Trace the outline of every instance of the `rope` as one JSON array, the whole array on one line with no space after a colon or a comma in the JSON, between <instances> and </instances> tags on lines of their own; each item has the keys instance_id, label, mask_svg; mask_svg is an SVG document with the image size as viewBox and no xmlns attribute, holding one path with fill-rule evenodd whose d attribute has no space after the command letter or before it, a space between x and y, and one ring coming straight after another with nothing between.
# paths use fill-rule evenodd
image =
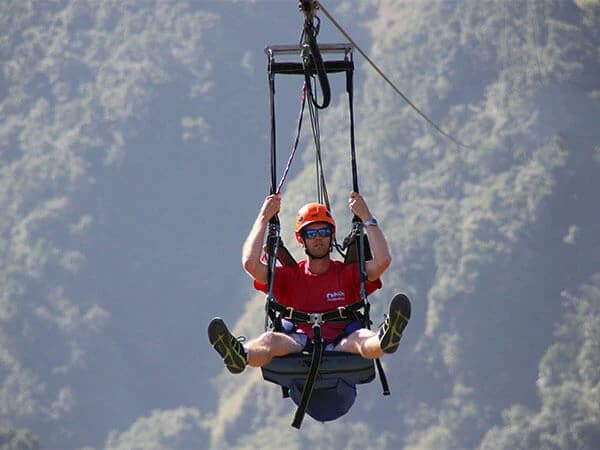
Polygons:
<instances>
[{"instance_id":1,"label":"rope","mask_svg":"<svg viewBox=\"0 0 600 450\"><path fill-rule=\"evenodd\" d=\"M328 209L330 209L329 200L325 182L320 141L320 127L318 113L318 107L314 101L309 103L309 110L311 123L311 127L315 149L316 182L316 187L317 201L325 204ZM309 96L312 96L312 90L308 89Z\"/></svg>"},{"instance_id":2,"label":"rope","mask_svg":"<svg viewBox=\"0 0 600 450\"><path fill-rule=\"evenodd\" d=\"M307 90L306 84L305 83L302 90L301 101L301 108L299 114L296 135L292 149L290 154L285 168L279 183L276 190L276 193L280 193L289 171L298 146L301 130L302 124L305 105L306 94Z\"/></svg>"},{"instance_id":3,"label":"rope","mask_svg":"<svg viewBox=\"0 0 600 450\"><path fill-rule=\"evenodd\" d=\"M457 145L464 148L472 149L473 147L463 143L442 129L413 103L383 72L369 57L361 48L350 36L338 22L334 19L323 5L322 1L318 0L318 5L325 15L331 22L365 59L371 66L392 88L408 105L432 127L439 133Z\"/></svg>"}]
</instances>

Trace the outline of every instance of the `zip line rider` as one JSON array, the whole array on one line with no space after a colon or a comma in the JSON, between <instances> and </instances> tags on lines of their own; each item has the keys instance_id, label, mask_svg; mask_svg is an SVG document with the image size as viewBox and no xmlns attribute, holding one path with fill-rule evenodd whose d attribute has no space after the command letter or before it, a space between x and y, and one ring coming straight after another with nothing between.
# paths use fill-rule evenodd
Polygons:
<instances>
[{"instance_id":1,"label":"zip line rider","mask_svg":"<svg viewBox=\"0 0 600 450\"><path fill-rule=\"evenodd\" d=\"M335 232L335 221L325 205L317 203L309 203L300 209L296 218L295 233L297 242L304 247L306 258L292 266L276 266L273 284L273 294L279 303L297 310L313 313L321 313L352 304L361 298L358 263L347 264L331 258ZM231 334L222 319L216 318L210 322L208 329L209 340L231 373L241 373L247 365L258 367L266 365L275 357L311 349L312 328L310 324L295 323L282 319L284 332L267 330L257 338L245 343ZM400 294L391 302L387 318L377 331L364 328L359 321L338 321L322 323L321 331L327 349L358 354L367 359L376 359L387 353L395 353L408 319L406 312L408 298ZM282 194L273 194L266 197L252 228L243 246L242 263L245 270L253 278L255 288L264 292L268 292L268 266L261 259L265 235L270 219L280 212ZM371 250L372 259L365 262L366 278L365 288L367 295L382 287L380 277L390 265L391 257L386 239L363 197L355 192L350 192L349 209L364 223Z\"/></svg>"}]
</instances>

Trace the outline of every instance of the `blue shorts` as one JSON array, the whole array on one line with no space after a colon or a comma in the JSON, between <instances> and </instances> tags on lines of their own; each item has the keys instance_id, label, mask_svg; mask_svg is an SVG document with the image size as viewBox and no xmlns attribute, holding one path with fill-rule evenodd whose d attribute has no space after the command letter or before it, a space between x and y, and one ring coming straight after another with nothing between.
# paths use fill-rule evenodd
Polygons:
<instances>
[{"instance_id":1,"label":"blue shorts","mask_svg":"<svg viewBox=\"0 0 600 450\"><path fill-rule=\"evenodd\" d=\"M312 350L313 344L306 334L297 332L293 322L286 319L282 319L282 332L288 335L296 342L303 347L302 351L306 351L311 352ZM325 351L332 351L341 341L343 339L362 327L362 323L358 320L350 322L345 326L344 331L340 334L332 341L325 341Z\"/></svg>"}]
</instances>

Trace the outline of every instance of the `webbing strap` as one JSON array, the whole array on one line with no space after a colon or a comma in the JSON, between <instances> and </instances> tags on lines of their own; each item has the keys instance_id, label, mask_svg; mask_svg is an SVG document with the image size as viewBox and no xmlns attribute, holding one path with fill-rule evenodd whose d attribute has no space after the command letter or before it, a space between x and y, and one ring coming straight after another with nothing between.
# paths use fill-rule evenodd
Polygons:
<instances>
[{"instance_id":1,"label":"webbing strap","mask_svg":"<svg viewBox=\"0 0 600 450\"><path fill-rule=\"evenodd\" d=\"M356 157L355 135L354 124L353 95L353 71L346 71L346 89L348 97L349 108L350 134L351 160L353 190L358 193L359 192L358 181L358 177Z\"/></svg>"},{"instance_id":2,"label":"webbing strap","mask_svg":"<svg viewBox=\"0 0 600 450\"><path fill-rule=\"evenodd\" d=\"M358 311L366 306L362 300L361 300L346 306L342 307L322 313L309 313L297 310L291 307L287 307L279 303L273 298L269 301L269 309L280 314L281 318L289 320L293 322L308 323L315 323L317 320L320 324L331 321L350 321L359 318Z\"/></svg>"},{"instance_id":3,"label":"webbing strap","mask_svg":"<svg viewBox=\"0 0 600 450\"><path fill-rule=\"evenodd\" d=\"M381 384L382 384L383 395L390 395L390 391L388 382L381 362L379 358L378 357L375 361L377 369Z\"/></svg>"},{"instance_id":4,"label":"webbing strap","mask_svg":"<svg viewBox=\"0 0 600 450\"><path fill-rule=\"evenodd\" d=\"M318 24L316 28L312 22L317 17L307 17L304 23L303 34L303 45L302 62L304 70L306 84L307 84L310 91L310 75L315 72L320 85L323 98L320 105L312 94L309 95L314 106L319 109L324 109L329 105L331 98L331 92L329 82L320 50L316 38L318 31Z\"/></svg>"},{"instance_id":5,"label":"webbing strap","mask_svg":"<svg viewBox=\"0 0 600 450\"><path fill-rule=\"evenodd\" d=\"M269 303L274 299L273 288L277 258L279 245L281 241L279 237L280 226L278 217L274 216L270 221L267 239L267 270L268 268L267 277L267 300L265 304L265 321L264 326L265 332L268 328L268 321Z\"/></svg>"},{"instance_id":6,"label":"webbing strap","mask_svg":"<svg viewBox=\"0 0 600 450\"><path fill-rule=\"evenodd\" d=\"M303 419L312 394L314 389L315 382L317 377L322 359L324 346L321 338L319 325L315 325L313 328L314 339L313 340L313 348L310 369L304 384L300 402L296 411L292 424L293 427L299 429Z\"/></svg>"},{"instance_id":7,"label":"webbing strap","mask_svg":"<svg viewBox=\"0 0 600 450\"><path fill-rule=\"evenodd\" d=\"M268 287L267 299L274 297L272 292L278 251L280 224L278 216L276 215L270 218L267 241L267 263L268 271L267 273ZM269 69L268 77L269 83L270 119L271 124L270 137L270 171L271 185L270 190L271 194L275 194L277 189L276 182L276 131L275 108L275 84L274 75ZM265 319L265 331L268 326L268 318L266 314ZM264 308L268 311L268 300Z\"/></svg>"},{"instance_id":8,"label":"webbing strap","mask_svg":"<svg viewBox=\"0 0 600 450\"><path fill-rule=\"evenodd\" d=\"M358 239L357 252L359 263L359 267L361 287L361 298L364 302L368 306L368 301L366 293L366 281L367 277L365 265L365 237L364 227L358 217L357 220L359 230ZM388 382L382 365L379 359L376 359L376 365L379 376L381 382L384 396L390 394ZM370 323L370 319L368 315L369 308L364 309L367 311L366 323Z\"/></svg>"},{"instance_id":9,"label":"webbing strap","mask_svg":"<svg viewBox=\"0 0 600 450\"><path fill-rule=\"evenodd\" d=\"M269 90L270 122L270 162L271 194L276 193L276 129L275 102L275 77L269 68L268 72ZM269 59L269 66L271 63L271 59Z\"/></svg>"}]
</instances>

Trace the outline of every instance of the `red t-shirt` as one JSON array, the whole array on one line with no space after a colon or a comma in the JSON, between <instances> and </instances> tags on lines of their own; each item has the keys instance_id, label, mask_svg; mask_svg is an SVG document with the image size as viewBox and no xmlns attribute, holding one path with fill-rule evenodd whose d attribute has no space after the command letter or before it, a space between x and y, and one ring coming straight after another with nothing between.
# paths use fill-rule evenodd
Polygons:
<instances>
[{"instance_id":1,"label":"red t-shirt","mask_svg":"<svg viewBox=\"0 0 600 450\"><path fill-rule=\"evenodd\" d=\"M357 264L347 264L332 259L327 271L322 274L313 274L306 266L306 259L293 266L276 266L273 288L273 295L280 304L308 313L321 313L333 310L340 306L345 306L360 300L360 281ZM327 322L321 325L322 336L326 340L331 341L341 333L348 322L342 321L338 322ZM383 285L378 278L375 282L367 281L365 287L368 295ZM312 324L300 323L297 327L297 331L305 333L312 338ZM260 283L255 280L254 284L255 288L266 293L268 289L267 285Z\"/></svg>"}]
</instances>

